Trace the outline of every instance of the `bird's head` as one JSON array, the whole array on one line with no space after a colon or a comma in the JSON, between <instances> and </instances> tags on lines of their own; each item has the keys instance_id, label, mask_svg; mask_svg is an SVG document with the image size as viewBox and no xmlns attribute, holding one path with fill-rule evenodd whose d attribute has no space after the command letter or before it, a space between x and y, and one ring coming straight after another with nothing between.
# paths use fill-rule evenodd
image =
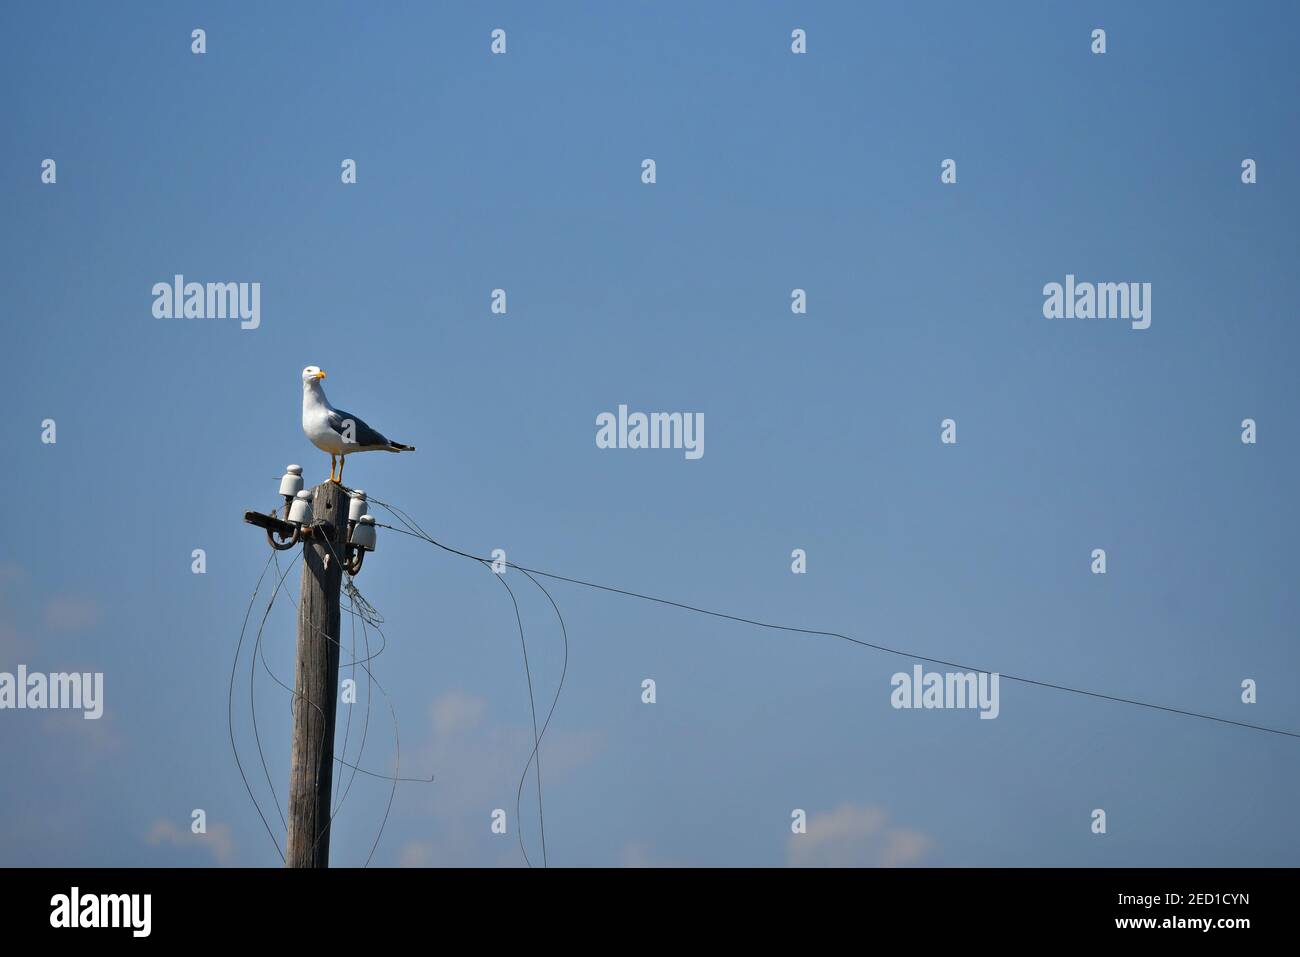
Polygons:
<instances>
[{"instance_id":1,"label":"bird's head","mask_svg":"<svg viewBox=\"0 0 1300 957\"><path fill-rule=\"evenodd\" d=\"M309 365L302 371L302 378L304 385L308 385L313 384L326 377L326 373L321 369L314 365Z\"/></svg>"}]
</instances>

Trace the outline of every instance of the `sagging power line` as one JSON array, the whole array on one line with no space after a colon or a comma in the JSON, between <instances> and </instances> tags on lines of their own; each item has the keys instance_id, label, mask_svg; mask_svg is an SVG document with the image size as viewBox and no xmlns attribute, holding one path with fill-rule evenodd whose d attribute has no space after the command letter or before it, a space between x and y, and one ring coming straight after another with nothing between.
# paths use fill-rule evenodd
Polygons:
<instances>
[{"instance_id":1,"label":"sagging power line","mask_svg":"<svg viewBox=\"0 0 1300 957\"><path fill-rule=\"evenodd\" d=\"M504 565L525 573L663 605L727 621L794 634L832 638L891 655L966 671L988 674L996 673L991 669L969 666L871 642L836 632L784 625L721 612L612 586L524 566L502 560ZM1300 739L1300 732L1249 723L1201 712L1183 709L1004 672L996 672L1002 678L1024 684L1223 724L1249 730ZM453 547L434 539L417 526L403 528L376 522L376 526L421 539L449 553L489 565L492 561ZM370 501L387 511L400 521L406 522L394 507L372 497Z\"/></svg>"},{"instance_id":2,"label":"sagging power line","mask_svg":"<svg viewBox=\"0 0 1300 957\"><path fill-rule=\"evenodd\" d=\"M291 501L286 496L286 520L280 520L274 514L246 513L245 520L264 528L274 549L283 549L303 541L305 557L313 545L328 554L320 555L320 571L328 571L332 557L340 581L332 590L337 604L343 574L347 576L348 612L354 628L351 667L361 665L370 681L383 690L373 676L368 663L380 653L370 654L368 628L372 627L383 637L378 625L384 620L360 593L351 579L360 568L359 554L374 548L376 528L384 528L421 540L451 554L482 565L494 573L509 595L520 639L533 733L533 745L518 782L515 808L520 850L527 865L532 866L524 841L521 812L522 794L531 769L535 773L537 787L538 819L543 866L550 864L546 837L540 750L559 701L567 674L569 651L567 629L562 612L548 589L538 581L539 577L632 598L734 623L799 635L830 638L886 654L964 671L993 674L1022 684L1204 720L1258 732L1300 739L1298 732L1239 721L1212 714L1179 708L1040 679L975 667L865 640L837 632L786 625L723 612L597 582L526 566L500 558L485 558L443 543L429 534L401 508L345 486L335 479L311 492L313 508L320 494L348 497L349 521L342 533L326 520L305 517L310 514L300 504L307 493L295 493ZM516 594L504 577L496 572L498 566L512 568L524 575L544 594L555 613L561 630L564 654L560 679L545 718L538 724L533 680L523 619ZM285 862L291 866L325 866L328 860L328 830L358 773L388 780L393 784L384 818L386 824L398 780L412 780L426 782L432 779L413 779L375 773L360 767L360 751L355 765L332 755L332 720L329 744L332 760L326 764L340 763L354 771L349 783L334 808L328 806L329 786L325 785L327 815L307 816L314 836L309 844L298 843L288 855L282 851L245 775L236 749L236 759L242 777L262 821ZM324 725L327 712L313 697L307 696L276 678L268 666L266 670L278 684L294 695L295 746L299 740L299 726L305 723L302 716L318 716ZM317 645L333 651L334 677L331 687L336 690L339 644L337 635L309 622L306 631L315 636ZM378 523L367 512L369 503L382 508L401 525ZM302 796L297 801L298 817L291 806L288 820L275 801L282 821L292 836L296 831L293 823L301 814ZM355 622L361 619L366 657L358 659L355 654ZM317 583L316 566L304 564L304 590ZM283 588L283 582L296 560L280 576L266 614ZM299 605L299 647L301 653L304 631L304 617ZM344 514L341 506L326 503L325 513ZM254 651L257 657L266 618L264 614ZM262 578L260 578L243 625L245 630ZM366 863L372 858L383 829L382 823ZM322 776L318 772L314 780L317 799L321 788ZM367 549L354 541L359 528ZM272 782L263 754L262 761L268 785ZM365 729L369 723L370 696L368 692ZM254 733L257 737L255 707L253 711ZM393 714L394 734L397 740L396 718ZM235 746L232 722L231 743ZM363 730L362 748L367 732ZM291 805L295 793L291 788ZM267 567L275 557L274 550ZM232 702L234 673L232 669ZM345 751L348 731L345 729ZM240 645L245 634L241 630ZM333 707L327 711L332 718ZM391 698L388 703L392 714Z\"/></svg>"}]
</instances>

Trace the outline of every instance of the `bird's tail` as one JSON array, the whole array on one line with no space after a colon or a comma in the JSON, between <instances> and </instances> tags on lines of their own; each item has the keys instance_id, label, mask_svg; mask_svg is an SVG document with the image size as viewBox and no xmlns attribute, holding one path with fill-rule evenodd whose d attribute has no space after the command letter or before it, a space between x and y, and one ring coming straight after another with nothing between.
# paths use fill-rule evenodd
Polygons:
<instances>
[{"instance_id":1,"label":"bird's tail","mask_svg":"<svg viewBox=\"0 0 1300 957\"><path fill-rule=\"evenodd\" d=\"M391 442L387 450L393 452L415 451L415 447L395 442Z\"/></svg>"}]
</instances>

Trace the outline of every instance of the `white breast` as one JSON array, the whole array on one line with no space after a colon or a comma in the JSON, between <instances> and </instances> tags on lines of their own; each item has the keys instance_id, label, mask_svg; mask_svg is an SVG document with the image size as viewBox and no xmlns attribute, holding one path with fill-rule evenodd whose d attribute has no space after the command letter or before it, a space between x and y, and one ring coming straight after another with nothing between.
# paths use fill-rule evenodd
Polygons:
<instances>
[{"instance_id":1,"label":"white breast","mask_svg":"<svg viewBox=\"0 0 1300 957\"><path fill-rule=\"evenodd\" d=\"M342 436L329 427L329 407L318 387L314 388L307 386L304 390L302 423L303 431L312 443L322 450L331 454L341 454L345 448Z\"/></svg>"}]
</instances>

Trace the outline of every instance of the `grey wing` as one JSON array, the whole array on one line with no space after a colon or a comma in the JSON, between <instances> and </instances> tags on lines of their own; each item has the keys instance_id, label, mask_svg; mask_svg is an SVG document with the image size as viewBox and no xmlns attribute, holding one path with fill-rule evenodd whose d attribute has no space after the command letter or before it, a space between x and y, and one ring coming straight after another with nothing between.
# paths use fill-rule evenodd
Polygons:
<instances>
[{"instance_id":1,"label":"grey wing","mask_svg":"<svg viewBox=\"0 0 1300 957\"><path fill-rule=\"evenodd\" d=\"M370 446L387 446L392 444L388 438L371 427L358 417L340 409L331 409L328 414L329 427L347 441L349 437L349 422L351 443L363 448Z\"/></svg>"}]
</instances>

